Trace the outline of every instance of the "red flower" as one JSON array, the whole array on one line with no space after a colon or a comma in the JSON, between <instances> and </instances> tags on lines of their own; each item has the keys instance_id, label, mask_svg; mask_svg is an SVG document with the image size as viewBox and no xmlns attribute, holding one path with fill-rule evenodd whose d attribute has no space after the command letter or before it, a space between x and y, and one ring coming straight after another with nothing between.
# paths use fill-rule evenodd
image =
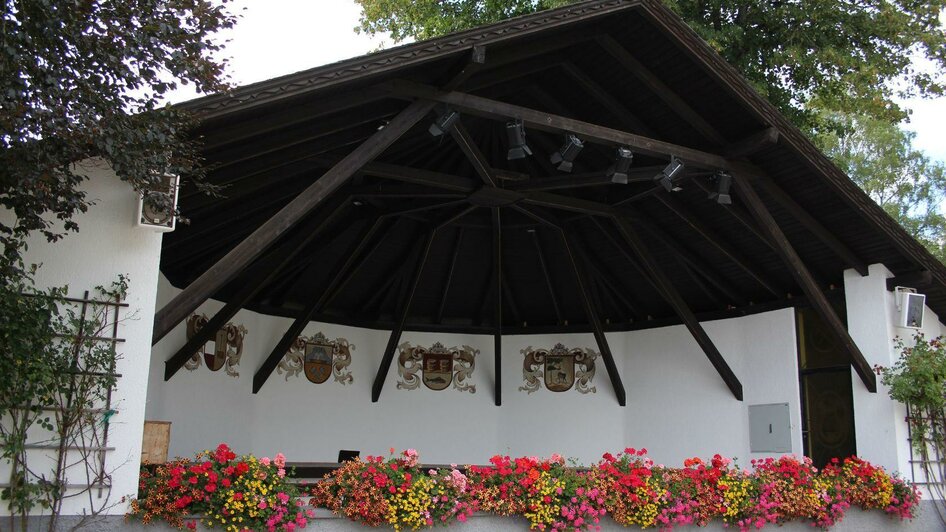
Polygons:
<instances>
[{"instance_id":1,"label":"red flower","mask_svg":"<svg viewBox=\"0 0 946 532\"><path fill-rule=\"evenodd\" d=\"M215 484L210 483L206 485L204 489L209 493L213 493L217 488Z\"/></svg>"}]
</instances>

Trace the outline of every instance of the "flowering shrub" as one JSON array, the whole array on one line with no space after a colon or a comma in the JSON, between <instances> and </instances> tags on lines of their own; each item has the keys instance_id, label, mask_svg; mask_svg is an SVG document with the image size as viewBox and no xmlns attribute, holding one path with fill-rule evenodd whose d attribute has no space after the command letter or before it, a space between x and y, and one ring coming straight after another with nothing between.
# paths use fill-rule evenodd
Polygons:
<instances>
[{"instance_id":1,"label":"flowering shrub","mask_svg":"<svg viewBox=\"0 0 946 532\"><path fill-rule=\"evenodd\" d=\"M386 460L381 457L368 456L364 461L358 459L346 463L312 488L311 505L326 507L355 521L371 526L387 523L396 530L409 529L414 530L439 524L445 524L454 519L464 522L474 509L468 498L468 478L457 469L421 471L418 467L418 457L416 451L409 449Z\"/></svg>"},{"instance_id":2,"label":"flowering shrub","mask_svg":"<svg viewBox=\"0 0 946 532\"><path fill-rule=\"evenodd\" d=\"M495 456L490 459L491 466L468 466L468 473L471 484L471 493L476 506L484 511L505 515L522 515L528 519L532 529L556 531L579 530L594 527L605 513L603 494L594 483L591 475L565 466L565 460L560 456L554 455L549 460L541 460L535 457L511 459L507 456Z\"/></svg>"},{"instance_id":3,"label":"flowering shrub","mask_svg":"<svg viewBox=\"0 0 946 532\"><path fill-rule=\"evenodd\" d=\"M881 510L898 519L912 519L919 501L919 492L908 483L857 457L836 460L820 471L807 460L788 456L752 461L753 471L742 470L729 459L716 454L709 460L689 458L680 469L655 465L644 450L629 448L615 456L608 453L588 471L569 467L560 455L549 458L494 456L488 466L467 466L465 474L455 467L423 470L413 449L386 458L371 456L346 463L310 488L310 503L369 526L389 525L395 530L414 530L466 520L474 511L526 518L531 529L551 532L597 529L602 516L609 514L619 525L670 530L679 525L705 525L716 518L742 531L803 519L825 529L840 521L851 504L866 510ZM228 530L292 530L305 526L312 510L302 510L294 487L284 481L284 458L238 457L223 444L216 451L203 453L194 461L180 460L159 466L153 473L142 472L140 499L133 502L132 516L144 521L163 520L181 528L187 515L199 515L206 526L220 525Z\"/></svg>"},{"instance_id":4,"label":"flowering shrub","mask_svg":"<svg viewBox=\"0 0 946 532\"><path fill-rule=\"evenodd\" d=\"M180 459L157 467L153 472L142 470L139 483L139 498L133 501L129 518L140 519L144 524L158 519L178 528L197 528L194 521L185 521L188 516L198 516L202 524L210 528L218 526L228 531L239 532L248 530L273 532L280 530L291 532L297 528L304 528L313 511L301 509L303 503L298 497L298 488L286 481L285 458L280 452L275 459L257 458L251 455L238 456L223 442L213 451L205 451L192 460Z\"/></svg>"}]
</instances>

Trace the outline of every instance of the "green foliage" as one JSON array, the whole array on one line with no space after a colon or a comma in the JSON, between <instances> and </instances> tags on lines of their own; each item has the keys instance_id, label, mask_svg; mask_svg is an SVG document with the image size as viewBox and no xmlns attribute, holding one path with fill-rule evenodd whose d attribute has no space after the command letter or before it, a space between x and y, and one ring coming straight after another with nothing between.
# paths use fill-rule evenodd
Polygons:
<instances>
[{"instance_id":1,"label":"green foliage","mask_svg":"<svg viewBox=\"0 0 946 532\"><path fill-rule=\"evenodd\" d=\"M816 134L815 140L830 158L842 169L876 202L934 255L942 261L946 261L946 219L941 212L940 203L946 195L946 165L932 160L912 147L914 133L904 131L895 125L880 120L837 113L824 113L825 120L839 125L842 133L827 131Z\"/></svg>"},{"instance_id":2,"label":"green foliage","mask_svg":"<svg viewBox=\"0 0 946 532\"><path fill-rule=\"evenodd\" d=\"M115 323L114 307L96 303L83 306L66 300L66 288L38 289L33 282L34 269L15 268L5 283L0 283L0 458L11 465L8 486L0 492L0 499L5 500L12 515L25 516L38 507L48 510L55 518L66 495L67 476L89 480L89 484L108 482L98 465L98 453L90 450L104 445L102 429L113 411L103 411L109 391L116 385L115 366L117 358L114 344L100 339L109 336L110 329ZM127 278L120 276L110 287L97 287L93 296L97 301L121 301L127 293ZM28 444L46 445L54 451L45 453L56 459L51 470L37 469L29 460Z\"/></svg>"},{"instance_id":3,"label":"green foliage","mask_svg":"<svg viewBox=\"0 0 946 532\"><path fill-rule=\"evenodd\" d=\"M893 100L892 81L902 80L905 92L936 96L944 91L943 79L912 69L911 52L930 60L938 73L946 64L946 38L939 17L946 0L934 0L926 2L873 0L859 3L839 0L796 2L740 0L736 1L664 0L677 13L755 86L759 91L804 130L817 124L817 115L807 109L806 103L815 98L832 109L897 122L906 116ZM570 0L355 0L363 7L359 30L370 33L389 32L396 41L411 38L423 39L547 8L569 4Z\"/></svg>"},{"instance_id":4,"label":"green foliage","mask_svg":"<svg viewBox=\"0 0 946 532\"><path fill-rule=\"evenodd\" d=\"M896 349L902 353L897 362L891 368L881 368L882 383L889 388L888 393L894 400L924 410L942 411L946 404L946 347L939 338L927 341L922 333L917 333L915 337L915 346L907 347L901 339L897 338Z\"/></svg>"},{"instance_id":5,"label":"green foliage","mask_svg":"<svg viewBox=\"0 0 946 532\"><path fill-rule=\"evenodd\" d=\"M222 69L225 63L216 57L222 46L211 40L216 31L233 26L235 18L224 9L230 0L130 0L119 2L97 2L82 0L4 0L0 49L0 206L15 212L15 223L0 222L0 237L7 269L16 263L22 237L32 231L39 231L52 241L62 236L62 229L50 222L59 218L67 231L78 229L72 218L91 204L79 188L83 180L72 163L95 155L107 161L120 177L140 189L154 182L162 171L189 175L196 183L203 183L196 146L183 137L189 120L182 112L160 104L162 95L182 84L193 84L202 93L226 88Z\"/></svg>"}]
</instances>

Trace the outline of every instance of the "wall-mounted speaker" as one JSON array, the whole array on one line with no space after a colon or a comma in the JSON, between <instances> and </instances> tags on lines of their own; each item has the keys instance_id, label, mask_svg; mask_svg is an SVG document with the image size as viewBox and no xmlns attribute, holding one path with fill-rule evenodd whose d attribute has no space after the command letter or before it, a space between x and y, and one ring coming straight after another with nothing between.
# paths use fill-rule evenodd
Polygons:
<instances>
[{"instance_id":1,"label":"wall-mounted speaker","mask_svg":"<svg viewBox=\"0 0 946 532\"><path fill-rule=\"evenodd\" d=\"M176 208L178 192L179 176L170 174L163 174L156 185L152 185L151 189L143 191L139 197L137 213L137 225L159 232L169 232L175 230L176 218Z\"/></svg>"}]
</instances>

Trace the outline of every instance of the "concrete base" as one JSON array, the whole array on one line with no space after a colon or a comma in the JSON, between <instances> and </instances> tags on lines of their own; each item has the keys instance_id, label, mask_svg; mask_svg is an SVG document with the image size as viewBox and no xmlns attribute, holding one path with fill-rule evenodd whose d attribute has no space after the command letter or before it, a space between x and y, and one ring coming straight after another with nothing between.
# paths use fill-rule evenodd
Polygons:
<instances>
[{"instance_id":1,"label":"concrete base","mask_svg":"<svg viewBox=\"0 0 946 532\"><path fill-rule=\"evenodd\" d=\"M841 532L932 531L944 531L946 527L931 501L922 501L917 518L912 521L904 522L893 519L878 511L866 512L856 509L849 509L843 521L831 530ZM80 524L81 518L68 516L61 518L57 531L110 532L116 531L131 532L172 532L172 528L162 524L144 526L139 523L126 523L122 517L112 516L87 519ZM526 519L501 517L479 514L473 516L464 523L452 523L446 530L462 532L529 531ZM316 517L306 529L321 532L354 532L374 530L337 517L323 510L318 510ZM814 529L808 523L796 522L780 527L769 525L765 530L777 530L781 532L809 532ZM725 528L721 522L714 522L704 528L692 526L674 528L677 530L703 530L715 532L732 532L733 528ZM627 529L606 518L601 523L601 530L605 532L622 532L636 528ZM46 518L30 519L29 532L45 532L47 528ZM8 519L1 519L0 531L8 531L10 524ZM435 530L445 530L441 526Z\"/></svg>"}]
</instances>

